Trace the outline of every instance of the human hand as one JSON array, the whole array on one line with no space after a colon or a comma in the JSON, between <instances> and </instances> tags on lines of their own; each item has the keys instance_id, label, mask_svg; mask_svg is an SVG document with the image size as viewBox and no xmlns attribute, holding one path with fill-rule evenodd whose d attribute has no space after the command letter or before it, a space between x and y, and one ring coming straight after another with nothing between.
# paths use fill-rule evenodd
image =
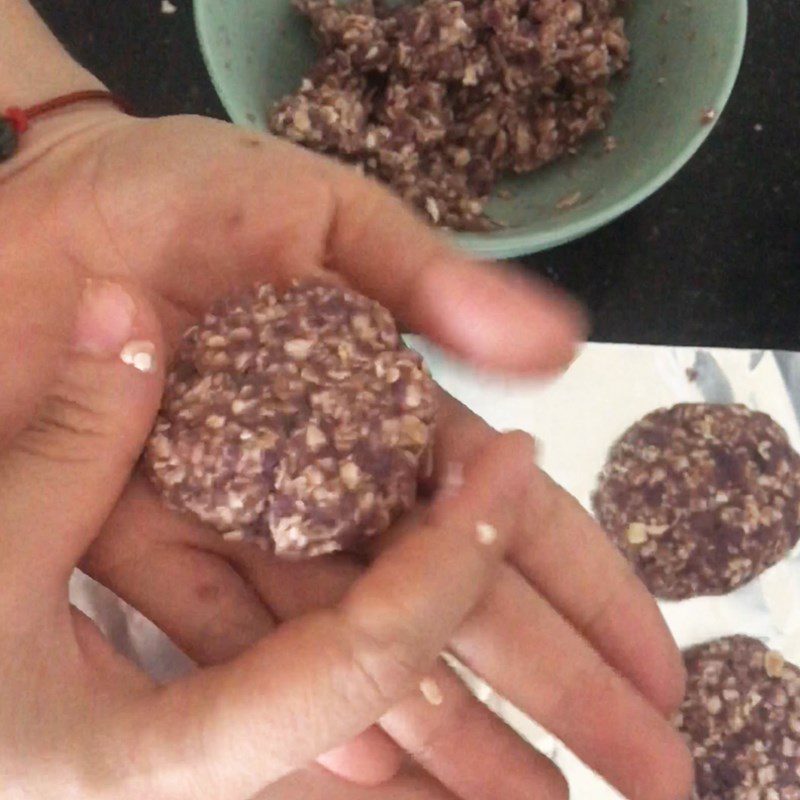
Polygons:
<instances>
[{"instance_id":1,"label":"human hand","mask_svg":"<svg viewBox=\"0 0 800 800\"><path fill-rule=\"evenodd\" d=\"M582 332L581 316L573 304L549 289L499 267L485 268L456 253L445 240L414 220L400 203L351 170L276 139L251 134L219 122L185 117L136 121L107 108L74 110L36 123L17 158L0 167L0 200L5 244L4 274L13 276L15 303L2 322L9 337L26 329L26 354L39 368L49 363L67 332L83 278L116 280L137 286L153 301L162 321L169 347L213 299L261 279L283 285L295 279L341 279L387 306L403 324L474 363L514 372L544 373L565 367ZM0 375L7 390L0 411L11 431L23 423L30 403L52 378L52 369L43 369L36 381L7 368Z\"/></svg>"},{"instance_id":2,"label":"human hand","mask_svg":"<svg viewBox=\"0 0 800 800\"><path fill-rule=\"evenodd\" d=\"M0 369L7 391L0 403L0 441L26 424L31 408L54 381L54 368L84 279L114 279L141 293L157 307L170 344L209 301L237 284L267 279L284 283L298 277L342 278L378 296L407 322L468 357L514 370L557 368L569 358L580 319L571 304L515 278L501 279L459 257L383 193L348 171L282 143L235 131L232 127L199 119L136 121L94 106L37 123L18 158L0 169L0 206L9 230L5 273L13 301L4 322L7 342L17 341L28 369L19 371L8 358ZM328 766L360 780L375 780L394 769L399 755L374 731L361 738L361 745L341 752ZM356 752L369 767L352 772Z\"/></svg>"},{"instance_id":3,"label":"human hand","mask_svg":"<svg viewBox=\"0 0 800 800\"><path fill-rule=\"evenodd\" d=\"M663 718L675 710L684 692L681 662L654 602L590 517L542 473L535 470L524 498L520 531L487 598L449 641L449 649L491 685L560 738L633 800L686 797L692 774L685 749ZM146 481L138 478L113 514L89 555L86 568L150 617L199 663L222 663L285 621L335 603L363 571L363 564L345 554L296 564L270 557L252 545L222 541L218 535L187 519L165 518L161 504ZM441 783L439 787L416 776L412 783L442 797L481 800L487 796L564 798L567 791L549 764L489 714L441 662L430 673L441 691L443 703L433 707L419 691L381 717L381 727ZM446 398L437 443L435 484L446 484L448 465L467 462L501 437L456 402ZM403 776L385 787L403 798L409 781ZM319 784L319 774L310 773L298 785ZM153 553L162 554L154 570Z\"/></svg>"},{"instance_id":4,"label":"human hand","mask_svg":"<svg viewBox=\"0 0 800 800\"><path fill-rule=\"evenodd\" d=\"M7 323L11 332L27 325L26 356L39 366L34 381L15 372L6 376L17 402L3 409L7 430L16 431L28 421L31 404L52 384L55 362L84 276L124 282L154 305L167 336L168 352L185 326L215 297L256 279L286 282L298 276L342 279L387 304L405 324L478 363L522 372L554 368L568 359L577 324L569 306L521 284L466 262L381 192L346 170L282 144L211 122L187 119L140 122L93 110L91 117L59 120L59 147L37 160L30 150L5 177L6 215L12 222L12 241L22 241L30 284ZM131 487L107 531L84 562L87 569L151 616L202 662L224 662L269 631L272 621L259 575L239 575L240 555L219 551L220 540L199 529L184 537L183 522L164 510L141 482ZM415 698L383 720L384 728L465 799L487 792L512 797L537 785L556 798L564 789L550 767L494 720L440 666L436 678L452 706L435 709ZM510 585L523 595L499 595L472 630L478 657L489 658L492 646L521 655L506 665L486 663L477 667L499 689L514 696L514 679L555 645L582 654L577 663L596 668L600 683L618 680L602 658L560 619L559 612L579 623L585 606L558 598L583 588L577 579L532 591L536 581L512 562ZM583 753L638 797L680 798L684 753L665 725L627 683L618 681L619 712L631 714L627 730L603 744L595 731L580 732L581 709L575 706L564 718L584 739ZM630 638L613 625L593 635L608 661L633 677L654 704L665 709L677 703L681 678L674 651L650 600L633 582L620 579L619 606L631 601L643 607L646 647L639 672L630 663ZM330 605L357 574L343 557L330 560L331 590L309 566L315 586L304 585L311 605ZM514 619L514 598L523 596L531 618L550 620L541 639L528 619L515 619L514 630L523 629L524 648L499 637L504 621ZM559 676L562 663L545 664L533 695L520 704L544 717L545 694L564 683ZM303 566L281 583L249 556L242 557L257 574L263 568L267 584L284 597L302 585ZM327 760L330 767L356 778L369 779L352 748ZM368 762L396 759L373 729L364 743ZM508 768L488 772L473 758L475 750L506 753ZM552 581L558 573L553 561L538 568ZM556 518L555 536L574 521ZM603 540L583 523L587 541ZM52 265L66 262L73 268L53 274ZM540 493L547 503L561 496L552 490ZM26 220L39 219L35 240ZM629 735L636 724L648 735ZM55 125L39 141L56 136ZM591 572L591 557L581 571Z\"/></svg>"},{"instance_id":5,"label":"human hand","mask_svg":"<svg viewBox=\"0 0 800 800\"><path fill-rule=\"evenodd\" d=\"M111 283L87 286L53 383L24 428L11 438L0 455L0 647L6 656L0 666L0 795L4 797L59 798L216 798L244 800L366 728L416 688L453 632L485 595L518 523L517 513L532 470L532 451L525 435L509 435L468 464L463 492L439 497L393 528L387 548L336 602L286 624L236 658L161 688L115 652L91 622L68 604L68 578L124 486L149 429L161 393L164 355L156 320L145 300ZM493 526L497 540L482 543L476 533L481 523Z\"/></svg>"}]
</instances>

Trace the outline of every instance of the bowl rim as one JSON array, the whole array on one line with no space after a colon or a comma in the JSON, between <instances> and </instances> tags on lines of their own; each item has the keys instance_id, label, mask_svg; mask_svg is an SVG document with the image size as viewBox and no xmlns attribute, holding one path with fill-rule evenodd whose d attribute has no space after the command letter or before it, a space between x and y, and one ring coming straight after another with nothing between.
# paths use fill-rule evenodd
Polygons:
<instances>
[{"instance_id":1,"label":"bowl rim","mask_svg":"<svg viewBox=\"0 0 800 800\"><path fill-rule=\"evenodd\" d=\"M623 215L654 194L678 173L694 156L715 128L731 96L741 69L746 44L748 24L748 0L736 0L735 32L737 39L732 59L711 106L717 113L712 124L697 126L697 131L683 146L673 159L636 189L617 201L586 216L559 226L551 231L536 233L517 228L488 235L472 233L455 233L453 237L457 245L478 257L511 258L543 251L572 241L597 230ZM214 0L193 0L195 30L204 62L214 89L227 113L236 125L252 128L252 123L243 111L233 105L223 88L222 72L212 55L213 49L210 39L210 23L205 13Z\"/></svg>"}]
</instances>

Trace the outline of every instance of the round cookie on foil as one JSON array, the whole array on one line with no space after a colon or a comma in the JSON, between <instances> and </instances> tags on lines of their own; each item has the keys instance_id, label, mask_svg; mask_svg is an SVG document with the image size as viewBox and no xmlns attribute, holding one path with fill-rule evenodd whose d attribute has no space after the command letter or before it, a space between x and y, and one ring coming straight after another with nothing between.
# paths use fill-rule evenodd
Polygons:
<instances>
[{"instance_id":1,"label":"round cookie on foil","mask_svg":"<svg viewBox=\"0 0 800 800\"><path fill-rule=\"evenodd\" d=\"M435 387L418 354L404 346L389 311L355 292L328 285L298 285L281 294L266 284L219 303L184 335L169 374L160 412L145 451L145 467L170 506L188 511L231 538L260 537L260 542L271 539L277 554L288 557L306 557L345 549L387 528L396 517L414 504L419 476L430 458L435 410Z\"/></svg>"},{"instance_id":2,"label":"round cookie on foil","mask_svg":"<svg viewBox=\"0 0 800 800\"><path fill-rule=\"evenodd\" d=\"M688 691L676 720L678 728L687 739L695 764L695 787L692 800L800 800L800 670L756 640L742 636L732 636L691 648L684 655L688 676Z\"/></svg>"},{"instance_id":3,"label":"round cookie on foil","mask_svg":"<svg viewBox=\"0 0 800 800\"><path fill-rule=\"evenodd\" d=\"M635 568L653 594L660 598L677 600L700 595L724 594L747 582L783 558L799 540L800 458L791 446L783 429L766 415L739 405L682 404L652 412L631 427L611 449L592 501L597 518Z\"/></svg>"}]
</instances>

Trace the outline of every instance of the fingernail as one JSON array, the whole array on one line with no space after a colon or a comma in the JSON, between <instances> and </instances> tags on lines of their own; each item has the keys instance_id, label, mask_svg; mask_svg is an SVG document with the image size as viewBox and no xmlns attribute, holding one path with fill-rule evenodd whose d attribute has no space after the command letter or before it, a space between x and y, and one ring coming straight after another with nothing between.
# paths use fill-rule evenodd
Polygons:
<instances>
[{"instance_id":1,"label":"fingernail","mask_svg":"<svg viewBox=\"0 0 800 800\"><path fill-rule=\"evenodd\" d=\"M131 338L136 312L136 305L132 298L119 284L109 282L89 280L85 285L75 322L73 338L73 347L76 351L99 357L117 355Z\"/></svg>"},{"instance_id":2,"label":"fingernail","mask_svg":"<svg viewBox=\"0 0 800 800\"><path fill-rule=\"evenodd\" d=\"M125 364L145 374L154 373L157 367L155 345L151 341L132 338L137 310L135 301L121 285L110 282L88 280L85 286L76 318L73 339L73 348L78 352L98 357L117 357Z\"/></svg>"}]
</instances>

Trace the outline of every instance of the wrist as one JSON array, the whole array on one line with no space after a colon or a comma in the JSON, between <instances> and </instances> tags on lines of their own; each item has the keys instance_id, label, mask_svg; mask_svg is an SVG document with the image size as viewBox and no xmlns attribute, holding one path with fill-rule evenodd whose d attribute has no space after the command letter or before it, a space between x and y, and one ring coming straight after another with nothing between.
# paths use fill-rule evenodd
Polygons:
<instances>
[{"instance_id":1,"label":"wrist","mask_svg":"<svg viewBox=\"0 0 800 800\"><path fill-rule=\"evenodd\" d=\"M26 0L0 0L0 114L10 107L25 108L78 91L106 89L100 81L71 58L44 24ZM35 159L37 155L75 132L121 116L120 112L109 103L92 101L76 104L52 111L34 121L19 143L19 149L12 159L0 164L0 182Z\"/></svg>"},{"instance_id":2,"label":"wrist","mask_svg":"<svg viewBox=\"0 0 800 800\"><path fill-rule=\"evenodd\" d=\"M114 103L113 98L109 95L107 100L82 100L47 111L31 120L27 118L23 109L8 109L6 117L3 121L4 130L0 132L3 136L2 149L0 153L0 190L9 178L24 171L30 165L53 150L57 162L61 154L65 156L68 142L79 147L95 135L131 120ZM68 96L58 96L52 100L68 99ZM5 110L0 106L0 115Z\"/></svg>"},{"instance_id":3,"label":"wrist","mask_svg":"<svg viewBox=\"0 0 800 800\"><path fill-rule=\"evenodd\" d=\"M41 20L26 0L0 0L0 105L25 107L36 103L48 97L85 89L100 89L105 88L101 82L71 58Z\"/></svg>"}]
</instances>

